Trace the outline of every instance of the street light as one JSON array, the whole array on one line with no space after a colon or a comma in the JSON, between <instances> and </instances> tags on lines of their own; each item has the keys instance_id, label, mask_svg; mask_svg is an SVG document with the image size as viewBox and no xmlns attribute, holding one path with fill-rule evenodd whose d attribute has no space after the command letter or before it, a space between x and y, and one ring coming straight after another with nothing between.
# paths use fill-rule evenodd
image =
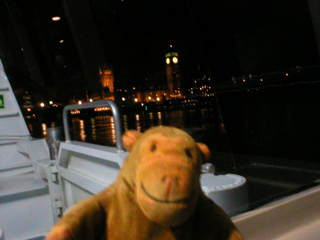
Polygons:
<instances>
[{"instance_id":1,"label":"street light","mask_svg":"<svg viewBox=\"0 0 320 240\"><path fill-rule=\"evenodd\" d=\"M60 21L61 18L58 16L54 16L53 18L52 16L52 21Z\"/></svg>"}]
</instances>

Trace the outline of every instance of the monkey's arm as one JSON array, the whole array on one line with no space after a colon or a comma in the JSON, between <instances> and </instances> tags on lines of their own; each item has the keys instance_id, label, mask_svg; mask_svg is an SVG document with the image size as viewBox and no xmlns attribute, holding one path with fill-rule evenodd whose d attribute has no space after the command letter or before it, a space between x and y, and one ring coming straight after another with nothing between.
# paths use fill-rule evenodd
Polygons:
<instances>
[{"instance_id":1,"label":"monkey's arm","mask_svg":"<svg viewBox=\"0 0 320 240\"><path fill-rule=\"evenodd\" d=\"M51 229L46 238L46 240L84 240L105 239L106 225L106 214L95 197L86 198L86 199L78 203L69 210L67 211L66 215L62 217L52 229Z\"/></svg>"},{"instance_id":2,"label":"monkey's arm","mask_svg":"<svg viewBox=\"0 0 320 240\"><path fill-rule=\"evenodd\" d=\"M228 215L218 206L210 199L203 195L202 193L199 198L199 202L198 207L196 214L199 224L198 223L199 229L198 229L200 237L199 239L206 240L204 239L234 240L244 240L241 234L233 223Z\"/></svg>"}]
</instances>

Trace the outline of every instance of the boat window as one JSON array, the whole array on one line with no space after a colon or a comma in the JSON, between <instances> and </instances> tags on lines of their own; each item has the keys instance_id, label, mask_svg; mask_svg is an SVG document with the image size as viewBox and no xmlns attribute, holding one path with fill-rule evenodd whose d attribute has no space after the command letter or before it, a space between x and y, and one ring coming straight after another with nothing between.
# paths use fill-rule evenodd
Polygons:
<instances>
[{"instance_id":1,"label":"boat window","mask_svg":"<svg viewBox=\"0 0 320 240\"><path fill-rule=\"evenodd\" d=\"M211 161L215 166L217 174L234 173L245 177L248 183L249 201L250 208L254 208L280 197L289 195L318 183L320 172L318 139L320 134L319 83L320 71L318 45L320 41L316 36L314 27L320 24L306 0L290 1L286 0L276 1L227 0L223 1L169 0L93 0L39 1L8 0L0 1L1 21L0 28L1 40L0 53L6 72L13 87L32 135L36 137L45 137L47 127L62 126L62 109L65 104L79 104L105 99L115 99L123 114L124 128L143 131L150 127L158 125L169 125L181 128L190 133L197 141L207 143L212 153ZM74 110L70 112L70 123L73 140L82 141L111 146L115 146L114 121L107 108L97 108L86 111Z\"/></svg>"}]
</instances>

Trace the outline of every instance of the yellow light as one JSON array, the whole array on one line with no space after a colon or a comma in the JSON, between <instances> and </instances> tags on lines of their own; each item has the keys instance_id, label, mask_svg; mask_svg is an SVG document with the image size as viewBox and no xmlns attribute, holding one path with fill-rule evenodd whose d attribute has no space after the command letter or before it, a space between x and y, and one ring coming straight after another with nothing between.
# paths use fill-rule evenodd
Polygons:
<instances>
[{"instance_id":1,"label":"yellow light","mask_svg":"<svg viewBox=\"0 0 320 240\"><path fill-rule=\"evenodd\" d=\"M174 64L177 64L178 62L178 58L177 57L173 57L172 60Z\"/></svg>"},{"instance_id":2,"label":"yellow light","mask_svg":"<svg viewBox=\"0 0 320 240\"><path fill-rule=\"evenodd\" d=\"M58 16L54 16L53 18L52 16L52 21L60 21L61 18Z\"/></svg>"},{"instance_id":3,"label":"yellow light","mask_svg":"<svg viewBox=\"0 0 320 240\"><path fill-rule=\"evenodd\" d=\"M138 99L136 98L133 100L136 102L138 102Z\"/></svg>"},{"instance_id":4,"label":"yellow light","mask_svg":"<svg viewBox=\"0 0 320 240\"><path fill-rule=\"evenodd\" d=\"M160 98L158 96L157 101L160 101Z\"/></svg>"},{"instance_id":5,"label":"yellow light","mask_svg":"<svg viewBox=\"0 0 320 240\"><path fill-rule=\"evenodd\" d=\"M43 103L44 102L40 103L40 107L44 107L46 105Z\"/></svg>"},{"instance_id":6,"label":"yellow light","mask_svg":"<svg viewBox=\"0 0 320 240\"><path fill-rule=\"evenodd\" d=\"M170 58L166 58L166 62L168 66L170 63Z\"/></svg>"},{"instance_id":7,"label":"yellow light","mask_svg":"<svg viewBox=\"0 0 320 240\"><path fill-rule=\"evenodd\" d=\"M53 105L53 101L49 101L49 104L52 105Z\"/></svg>"},{"instance_id":8,"label":"yellow light","mask_svg":"<svg viewBox=\"0 0 320 240\"><path fill-rule=\"evenodd\" d=\"M30 112L31 112L31 108L28 108L27 111Z\"/></svg>"},{"instance_id":9,"label":"yellow light","mask_svg":"<svg viewBox=\"0 0 320 240\"><path fill-rule=\"evenodd\" d=\"M78 104L81 105L82 103L81 99L80 101L79 99Z\"/></svg>"},{"instance_id":10,"label":"yellow light","mask_svg":"<svg viewBox=\"0 0 320 240\"><path fill-rule=\"evenodd\" d=\"M125 101L125 99L126 98L122 97L122 101Z\"/></svg>"}]
</instances>

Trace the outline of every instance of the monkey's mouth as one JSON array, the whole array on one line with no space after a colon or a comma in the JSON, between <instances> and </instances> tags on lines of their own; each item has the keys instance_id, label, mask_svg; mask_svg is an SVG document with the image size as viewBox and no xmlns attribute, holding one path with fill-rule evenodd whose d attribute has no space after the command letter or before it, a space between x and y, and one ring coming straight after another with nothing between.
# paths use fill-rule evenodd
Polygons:
<instances>
[{"instance_id":1,"label":"monkey's mouth","mask_svg":"<svg viewBox=\"0 0 320 240\"><path fill-rule=\"evenodd\" d=\"M141 187L143 191L146 195L148 197L154 201L156 202L163 203L168 203L166 204L170 203L177 204L181 203L179 204L188 203L190 201L192 194L190 194L190 196L176 200L171 200L167 199L161 200L163 199L159 199L151 195L145 188L143 184L144 183L141 183Z\"/></svg>"}]
</instances>

